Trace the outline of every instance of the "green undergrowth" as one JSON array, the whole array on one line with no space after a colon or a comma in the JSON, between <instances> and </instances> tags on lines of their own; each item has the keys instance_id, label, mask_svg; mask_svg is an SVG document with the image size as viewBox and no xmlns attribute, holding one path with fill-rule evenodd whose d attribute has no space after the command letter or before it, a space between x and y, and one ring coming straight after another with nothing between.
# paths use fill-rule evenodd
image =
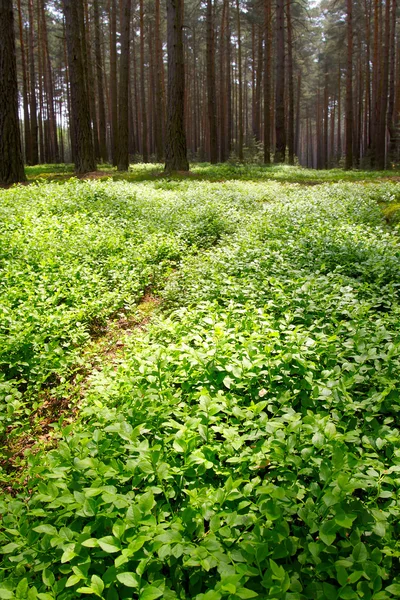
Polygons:
<instances>
[{"instance_id":1,"label":"green undergrowth","mask_svg":"<svg viewBox=\"0 0 400 600\"><path fill-rule=\"evenodd\" d=\"M259 164L242 164L230 162L217 165L213 165L209 163L191 163L189 174L163 175L164 165L155 163L141 163L131 164L128 172L117 172L115 168L108 164L98 164L98 173L93 173L88 176L103 180L111 179L118 181L138 182L142 181L167 180L224 181L264 181L273 180L285 183L299 183L309 185L322 183L347 181L351 182L372 183L380 179L398 181L400 174L398 170L383 171L363 170L356 170L346 171L339 168L327 170L308 169L300 166L293 166L280 164L267 166ZM39 165L31 167L26 167L28 181L53 181L66 182L73 174L73 165L69 164L59 165Z\"/></svg>"},{"instance_id":2,"label":"green undergrowth","mask_svg":"<svg viewBox=\"0 0 400 600\"><path fill-rule=\"evenodd\" d=\"M364 186L343 183L309 187L268 182L201 182L185 179L137 184L102 182L57 184L12 190L3 194L2 211L10 216L4 228L11 254L1 258L6 268L15 272L7 309L18 321L30 313L18 303L27 271L36 273L30 284L35 290L55 260L53 286L64 287L62 303L41 305L43 294L22 296L37 312L37 331L44 331L50 315L71 305L80 317L58 332L57 345L69 342L78 356L95 320L138 302L150 283L164 310L144 312L153 318L124 339L124 348L117 361L104 362L89 377L79 413L74 422L54 424L55 448L28 454L24 484L2 498L0 598L67 600L89 596L112 600L133 598L152 599L238 600L248 598L298 600L310 598L384 600L400 596L399 534L400 436L398 427L400 362L400 246L396 227L389 228L379 204L390 205L399 200L400 184L382 182ZM40 387L51 359L41 338L29 353L31 364L18 364L18 376L4 363L4 384L26 394L17 384L23 378L30 390ZM54 374L66 376L78 359L72 352L68 367L54 367ZM12 351L8 330L3 332L4 356ZM85 278L72 276L81 264L88 265ZM81 328L83 340L74 340L69 331ZM47 294L51 299L55 289L50 282Z\"/></svg>"}]
</instances>

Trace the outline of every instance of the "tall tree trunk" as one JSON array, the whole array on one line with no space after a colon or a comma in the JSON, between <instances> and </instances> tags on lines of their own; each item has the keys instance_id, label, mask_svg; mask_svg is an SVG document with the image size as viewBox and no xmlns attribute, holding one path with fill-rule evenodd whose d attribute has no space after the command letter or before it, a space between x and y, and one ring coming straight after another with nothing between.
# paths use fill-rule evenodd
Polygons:
<instances>
[{"instance_id":1,"label":"tall tree trunk","mask_svg":"<svg viewBox=\"0 0 400 600\"><path fill-rule=\"evenodd\" d=\"M389 62L390 44L390 0L386 0L385 15L384 43L382 50L382 57L381 80L379 88L380 105L379 110L379 121L377 125L375 164L376 168L380 170L385 169L386 161L386 133L387 117L388 95Z\"/></svg>"},{"instance_id":2,"label":"tall tree trunk","mask_svg":"<svg viewBox=\"0 0 400 600\"><path fill-rule=\"evenodd\" d=\"M14 28L13 0L0 0L0 122L0 185L6 185L26 181L24 170L20 135L18 111L18 93Z\"/></svg>"},{"instance_id":3,"label":"tall tree trunk","mask_svg":"<svg viewBox=\"0 0 400 600\"><path fill-rule=\"evenodd\" d=\"M117 39L117 13L116 0L111 0L110 5L110 91L111 113L112 150L112 161L114 166L117 166L118 156L118 103L117 80L117 51L116 47Z\"/></svg>"},{"instance_id":4,"label":"tall tree trunk","mask_svg":"<svg viewBox=\"0 0 400 600\"><path fill-rule=\"evenodd\" d=\"M94 16L95 49L96 69L97 96L98 102L99 126L99 149L100 157L103 162L107 162L108 158L106 135L106 120L104 94L103 67L101 47L101 34L99 8L99 0L93 0Z\"/></svg>"},{"instance_id":5,"label":"tall tree trunk","mask_svg":"<svg viewBox=\"0 0 400 600\"><path fill-rule=\"evenodd\" d=\"M156 80L155 84L156 96L156 120L155 131L156 153L156 158L158 162L161 162L163 157L163 144L165 128L164 107L164 72L162 48L161 34L160 29L161 25L160 12L160 0L155 0L155 37L156 69Z\"/></svg>"},{"instance_id":6,"label":"tall tree trunk","mask_svg":"<svg viewBox=\"0 0 400 600\"><path fill-rule=\"evenodd\" d=\"M26 60L25 45L23 31L21 4L21 0L18 0L17 7L18 5L18 11L19 33L20 37L21 59L22 68L23 88L24 125L25 156L25 158L28 165L32 164L31 139L31 129L29 111L28 86L28 82Z\"/></svg>"},{"instance_id":7,"label":"tall tree trunk","mask_svg":"<svg viewBox=\"0 0 400 600\"><path fill-rule=\"evenodd\" d=\"M292 0L287 0L286 5L287 30L288 36L287 42L288 52L288 96L289 103L288 126L288 155L290 165L294 165L294 90L293 67L293 34L292 29L291 6Z\"/></svg>"},{"instance_id":8,"label":"tall tree trunk","mask_svg":"<svg viewBox=\"0 0 400 600\"><path fill-rule=\"evenodd\" d=\"M242 56L241 33L241 28L240 7L239 0L236 0L237 22L238 48L238 117L237 121L238 127L238 159L242 162L244 158L243 153L244 136L243 125L243 93L242 70Z\"/></svg>"},{"instance_id":9,"label":"tall tree trunk","mask_svg":"<svg viewBox=\"0 0 400 600\"><path fill-rule=\"evenodd\" d=\"M38 151L38 132L37 111L36 88L36 75L35 66L34 43L34 23L33 0L28 0L29 28L29 54L30 76L30 111L31 133L32 164L38 164L39 160Z\"/></svg>"},{"instance_id":10,"label":"tall tree trunk","mask_svg":"<svg viewBox=\"0 0 400 600\"><path fill-rule=\"evenodd\" d=\"M45 0L40 0L40 11L42 22L42 35L44 64L45 82L47 101L49 126L53 159L55 163L60 163L60 157L58 145L56 114L54 100L54 88L51 61L49 49L47 27L45 8Z\"/></svg>"},{"instance_id":11,"label":"tall tree trunk","mask_svg":"<svg viewBox=\"0 0 400 600\"><path fill-rule=\"evenodd\" d=\"M207 58L207 87L208 109L209 133L209 140L210 146L209 150L210 162L214 164L218 162L217 120L216 117L216 90L215 67L214 31L212 0L207 0L206 26L207 28L206 50Z\"/></svg>"},{"instance_id":12,"label":"tall tree trunk","mask_svg":"<svg viewBox=\"0 0 400 600\"><path fill-rule=\"evenodd\" d=\"M142 148L143 162L147 163L149 159L148 152L148 140L147 113L146 102L145 79L145 70L144 66L145 62L144 49L144 11L143 0L140 0L139 6L140 8L140 77L141 99L142 130Z\"/></svg>"},{"instance_id":13,"label":"tall tree trunk","mask_svg":"<svg viewBox=\"0 0 400 600\"><path fill-rule=\"evenodd\" d=\"M346 149L345 168L350 170L353 166L353 81L352 83L353 75L353 0L347 0L347 57L346 80Z\"/></svg>"},{"instance_id":14,"label":"tall tree trunk","mask_svg":"<svg viewBox=\"0 0 400 600\"><path fill-rule=\"evenodd\" d=\"M168 57L168 100L166 134L166 158L165 169L167 173L190 170L187 158L187 146L184 122L185 76L183 40L183 0L167 0L167 35Z\"/></svg>"},{"instance_id":15,"label":"tall tree trunk","mask_svg":"<svg viewBox=\"0 0 400 600\"><path fill-rule=\"evenodd\" d=\"M390 159L393 160L396 155L397 137L395 113L395 102L396 88L395 84L396 72L396 22L397 0L392 0L392 15L390 41L390 65L389 88L388 121L388 125L390 136ZM397 77L400 77L400 73L397 71Z\"/></svg>"},{"instance_id":16,"label":"tall tree trunk","mask_svg":"<svg viewBox=\"0 0 400 600\"><path fill-rule=\"evenodd\" d=\"M64 0L64 8L66 27L66 36L70 82L71 98L72 125L74 132L73 136L74 146L74 156L75 168L77 173L84 173L96 170L90 121L89 99L87 93L87 84L85 80L85 73L81 42L81 28L80 17L83 16L82 4L79 8L78 3L83 0Z\"/></svg>"},{"instance_id":17,"label":"tall tree trunk","mask_svg":"<svg viewBox=\"0 0 400 600\"><path fill-rule=\"evenodd\" d=\"M122 0L121 23L121 49L120 68L119 91L119 133L118 135L119 147L118 171L127 171L129 167L129 113L128 109L129 91L129 61L130 29L131 5L131 0Z\"/></svg>"},{"instance_id":18,"label":"tall tree trunk","mask_svg":"<svg viewBox=\"0 0 400 600\"><path fill-rule=\"evenodd\" d=\"M276 141L274 162L281 163L285 161L286 145L285 116L285 49L284 4L285 0L276 0L276 65L275 102L275 123Z\"/></svg>"},{"instance_id":19,"label":"tall tree trunk","mask_svg":"<svg viewBox=\"0 0 400 600\"><path fill-rule=\"evenodd\" d=\"M84 6L85 12L85 32L87 59L87 72L88 90L90 105L90 113L92 124L93 138L95 158L101 160L99 137L95 88L95 80L93 66L93 58L92 43L91 26L89 12L88 0L85 0Z\"/></svg>"},{"instance_id":20,"label":"tall tree trunk","mask_svg":"<svg viewBox=\"0 0 400 600\"><path fill-rule=\"evenodd\" d=\"M264 0L264 19L265 41L264 66L265 71L264 74L264 164L271 164L271 100L272 54L272 33L271 4L271 0Z\"/></svg>"}]
</instances>

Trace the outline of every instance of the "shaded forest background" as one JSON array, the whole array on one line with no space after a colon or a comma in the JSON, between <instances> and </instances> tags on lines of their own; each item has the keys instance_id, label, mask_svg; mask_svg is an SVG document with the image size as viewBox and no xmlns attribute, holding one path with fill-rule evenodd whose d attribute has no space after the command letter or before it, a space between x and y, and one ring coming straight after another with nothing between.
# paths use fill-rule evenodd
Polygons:
<instances>
[{"instance_id":1,"label":"shaded forest background","mask_svg":"<svg viewBox=\"0 0 400 600\"><path fill-rule=\"evenodd\" d=\"M400 132L400 44L397 0L325 0L317 5L306 0L186 0L182 6L184 66L184 105L186 140L189 160L223 162L228 160L295 163L314 168L341 166L367 168L390 168L399 162ZM77 142L71 125L71 63L80 52L85 97L77 101L80 107L87 106L95 162L118 165L121 145L127 144L130 161L163 161L165 152L167 97L167 46L166 3L160 0L15 0L14 5L20 120L25 164L73 162ZM79 31L78 50L68 57L68 37L74 33L66 23L69 9L75 12Z\"/></svg>"}]
</instances>

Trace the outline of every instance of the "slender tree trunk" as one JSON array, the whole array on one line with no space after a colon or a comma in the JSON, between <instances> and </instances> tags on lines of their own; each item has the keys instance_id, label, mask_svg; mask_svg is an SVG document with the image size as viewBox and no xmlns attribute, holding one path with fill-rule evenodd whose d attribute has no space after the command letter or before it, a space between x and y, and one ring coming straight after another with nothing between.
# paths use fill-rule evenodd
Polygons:
<instances>
[{"instance_id":1,"label":"slender tree trunk","mask_svg":"<svg viewBox=\"0 0 400 600\"><path fill-rule=\"evenodd\" d=\"M49 48L47 28L45 6L45 0L40 0L40 10L42 21L42 35L44 55L44 61L45 83L47 99L49 125L53 159L56 163L60 163L60 157L58 145L56 113L54 99L54 89L52 69Z\"/></svg>"},{"instance_id":2,"label":"slender tree trunk","mask_svg":"<svg viewBox=\"0 0 400 600\"><path fill-rule=\"evenodd\" d=\"M287 41L288 53L288 94L289 98L288 131L288 155L290 165L294 165L294 90L293 67L293 36L292 29L291 6L292 0L287 0L286 5L287 31L288 37Z\"/></svg>"},{"instance_id":3,"label":"slender tree trunk","mask_svg":"<svg viewBox=\"0 0 400 600\"><path fill-rule=\"evenodd\" d=\"M145 61L144 50L144 11L143 0L140 0L139 4L140 20L140 80L141 102L142 130L142 148L143 162L147 163L149 159L148 152L148 141L147 112L146 102L145 79L145 70L144 65Z\"/></svg>"},{"instance_id":4,"label":"slender tree trunk","mask_svg":"<svg viewBox=\"0 0 400 600\"><path fill-rule=\"evenodd\" d=\"M25 177L19 127L18 106L18 92L16 62L16 54L14 32L14 25L13 4L12 0L0 0L0 122L0 186L25 181Z\"/></svg>"},{"instance_id":5,"label":"slender tree trunk","mask_svg":"<svg viewBox=\"0 0 400 600\"><path fill-rule=\"evenodd\" d=\"M347 57L346 80L346 153L345 168L350 170L353 166L353 81L352 83L353 75L353 0L347 0Z\"/></svg>"},{"instance_id":6,"label":"slender tree trunk","mask_svg":"<svg viewBox=\"0 0 400 600\"><path fill-rule=\"evenodd\" d=\"M272 30L271 7L271 0L264 0L264 19L265 41L264 66L265 71L264 76L264 164L271 164L271 87L272 67Z\"/></svg>"},{"instance_id":7,"label":"slender tree trunk","mask_svg":"<svg viewBox=\"0 0 400 600\"><path fill-rule=\"evenodd\" d=\"M275 94L275 123L276 141L274 162L281 163L285 161L286 147L285 114L285 49L284 4L285 0L276 0L276 71Z\"/></svg>"},{"instance_id":8,"label":"slender tree trunk","mask_svg":"<svg viewBox=\"0 0 400 600\"><path fill-rule=\"evenodd\" d=\"M183 0L167 0L167 35L168 57L168 101L166 135L166 160L165 169L167 173L190 170L187 158L187 147L184 118L185 78L183 36L182 30L183 26Z\"/></svg>"},{"instance_id":9,"label":"slender tree trunk","mask_svg":"<svg viewBox=\"0 0 400 600\"><path fill-rule=\"evenodd\" d=\"M128 109L129 91L129 61L130 29L131 7L131 0L122 0L121 21L121 50L120 67L119 90L119 116L118 120L119 126L119 131L118 135L119 147L118 171L127 171L129 168L129 113Z\"/></svg>"},{"instance_id":10,"label":"slender tree trunk","mask_svg":"<svg viewBox=\"0 0 400 600\"><path fill-rule=\"evenodd\" d=\"M72 125L74 132L73 138L74 142L74 156L75 168L78 173L84 173L96 170L90 121L89 99L87 93L87 84L85 80L85 76L84 63L82 54L81 35L81 26L80 19L83 15L82 4L79 8L78 3L83 0L64 0L64 7L66 26L66 35L70 81L71 97Z\"/></svg>"},{"instance_id":11,"label":"slender tree trunk","mask_svg":"<svg viewBox=\"0 0 400 600\"><path fill-rule=\"evenodd\" d=\"M32 164L31 139L31 129L29 111L28 86L25 45L23 31L21 4L21 0L18 0L17 4L18 8L18 15L19 31L21 54L23 89L24 124L25 159L28 165Z\"/></svg>"},{"instance_id":12,"label":"slender tree trunk","mask_svg":"<svg viewBox=\"0 0 400 600\"><path fill-rule=\"evenodd\" d=\"M238 117L237 121L238 125L238 158L241 163L244 159L243 152L244 137L243 122L243 93L242 70L242 56L241 33L241 28L240 7L239 0L236 0L237 22L238 48Z\"/></svg>"},{"instance_id":13,"label":"slender tree trunk","mask_svg":"<svg viewBox=\"0 0 400 600\"><path fill-rule=\"evenodd\" d=\"M101 48L101 34L99 8L99 0L93 0L94 18L95 51L96 69L96 77L99 121L99 152L102 162L107 162L108 158L106 135L106 122L104 94L103 66Z\"/></svg>"},{"instance_id":14,"label":"slender tree trunk","mask_svg":"<svg viewBox=\"0 0 400 600\"><path fill-rule=\"evenodd\" d=\"M117 51L116 47L117 39L117 13L116 0L111 0L110 5L110 91L111 113L112 150L112 157L113 165L117 167L118 157L118 102L117 79Z\"/></svg>"},{"instance_id":15,"label":"slender tree trunk","mask_svg":"<svg viewBox=\"0 0 400 600\"><path fill-rule=\"evenodd\" d=\"M160 14L160 0L155 0L155 37L156 69L156 82L155 86L156 90L156 122L155 129L156 157L158 162L161 162L163 157L163 144L165 127L164 108L164 72L161 35L160 30L161 23Z\"/></svg>"},{"instance_id":16,"label":"slender tree trunk","mask_svg":"<svg viewBox=\"0 0 400 600\"><path fill-rule=\"evenodd\" d=\"M39 160L38 151L38 132L37 111L36 88L35 56L34 53L34 23L33 0L28 0L29 28L29 54L30 76L30 111L31 133L32 157L32 164L38 164Z\"/></svg>"},{"instance_id":17,"label":"slender tree trunk","mask_svg":"<svg viewBox=\"0 0 400 600\"><path fill-rule=\"evenodd\" d=\"M396 87L395 83L396 73L396 22L397 0L392 0L392 15L390 41L390 65L389 88L388 121L388 125L390 136L390 159L394 160L396 154L397 136L395 114L395 103ZM397 77L400 77L400 73L397 71Z\"/></svg>"},{"instance_id":18,"label":"slender tree trunk","mask_svg":"<svg viewBox=\"0 0 400 600\"><path fill-rule=\"evenodd\" d=\"M206 26L207 30L206 52L207 54L207 87L208 109L209 133L210 147L209 149L210 163L218 163L217 121L216 116L216 90L215 67L214 31L212 4L212 0L207 0Z\"/></svg>"}]
</instances>

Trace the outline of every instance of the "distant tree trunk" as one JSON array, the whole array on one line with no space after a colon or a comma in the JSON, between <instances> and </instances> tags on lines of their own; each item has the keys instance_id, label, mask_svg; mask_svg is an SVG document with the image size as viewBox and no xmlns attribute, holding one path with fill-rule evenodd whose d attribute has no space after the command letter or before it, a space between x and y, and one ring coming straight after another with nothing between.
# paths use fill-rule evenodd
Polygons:
<instances>
[{"instance_id":1,"label":"distant tree trunk","mask_svg":"<svg viewBox=\"0 0 400 600\"><path fill-rule=\"evenodd\" d=\"M287 0L286 5L287 30L288 36L287 42L288 52L288 57L287 61L288 67L288 96L289 103L288 126L288 152L289 164L294 166L294 90L293 67L293 34L292 29L291 6L292 0Z\"/></svg>"},{"instance_id":2,"label":"distant tree trunk","mask_svg":"<svg viewBox=\"0 0 400 600\"><path fill-rule=\"evenodd\" d=\"M118 120L119 126L119 131L118 135L119 147L118 171L127 171L129 168L129 112L128 108L129 94L129 55L130 33L131 0L122 0L121 21L121 49L120 68L119 91L119 116Z\"/></svg>"},{"instance_id":3,"label":"distant tree trunk","mask_svg":"<svg viewBox=\"0 0 400 600\"><path fill-rule=\"evenodd\" d=\"M275 155L274 159L275 163L281 163L285 161L286 145L285 118L285 96L284 92L285 88L285 49L284 4L285 0L276 0L276 73L275 96L275 130L276 136L275 151Z\"/></svg>"},{"instance_id":4,"label":"distant tree trunk","mask_svg":"<svg viewBox=\"0 0 400 600\"><path fill-rule=\"evenodd\" d=\"M81 42L81 30L80 16L83 15L82 4L79 8L78 3L83 0L64 0L64 8L66 27L66 38L67 46L71 96L71 104L74 150L74 156L75 168L77 173L83 173L93 171L96 169L90 120L89 100L87 92L87 84L85 80L85 73Z\"/></svg>"},{"instance_id":5,"label":"distant tree trunk","mask_svg":"<svg viewBox=\"0 0 400 600\"><path fill-rule=\"evenodd\" d=\"M239 161L243 161L244 156L243 155L244 134L243 125L243 93L242 70L242 57L241 34L241 28L240 9L239 0L236 0L237 22L238 48L238 117L237 121L238 125L238 155Z\"/></svg>"},{"instance_id":6,"label":"distant tree trunk","mask_svg":"<svg viewBox=\"0 0 400 600\"><path fill-rule=\"evenodd\" d=\"M390 135L390 159L394 160L396 154L397 138L395 112L395 104L396 88L395 84L396 72L396 22L397 0L392 0L392 14L390 40L390 65L389 88L388 122L388 126ZM400 78L400 73L397 71L397 77Z\"/></svg>"},{"instance_id":7,"label":"distant tree trunk","mask_svg":"<svg viewBox=\"0 0 400 600\"><path fill-rule=\"evenodd\" d=\"M111 0L110 5L110 90L111 112L112 151L112 161L114 166L117 166L118 156L118 102L117 79L117 51L116 47L117 39L117 15L116 0Z\"/></svg>"},{"instance_id":8,"label":"distant tree trunk","mask_svg":"<svg viewBox=\"0 0 400 600\"><path fill-rule=\"evenodd\" d=\"M106 119L105 110L104 91L103 68L101 45L101 35L99 9L99 0L93 0L94 16L95 48L96 70L97 95L98 101L99 127L99 145L100 157L103 162L107 162L108 158L106 135Z\"/></svg>"},{"instance_id":9,"label":"distant tree trunk","mask_svg":"<svg viewBox=\"0 0 400 600\"><path fill-rule=\"evenodd\" d=\"M169 173L179 171L188 171L187 148L184 119L185 77L183 41L183 0L167 0L167 35L168 57L168 100L166 134L166 156L165 171Z\"/></svg>"},{"instance_id":10,"label":"distant tree trunk","mask_svg":"<svg viewBox=\"0 0 400 600\"><path fill-rule=\"evenodd\" d=\"M296 156L299 156L300 152L299 146L300 140L300 114L301 92L301 73L299 70L297 81L297 91L296 114L295 138L295 147L294 151Z\"/></svg>"},{"instance_id":11,"label":"distant tree trunk","mask_svg":"<svg viewBox=\"0 0 400 600\"><path fill-rule=\"evenodd\" d=\"M43 55L44 63L45 85L47 99L48 115L52 158L55 163L60 163L60 157L58 145L56 114L54 100L54 88L50 54L49 49L45 8L45 0L40 0L40 13L42 20L42 29Z\"/></svg>"},{"instance_id":12,"label":"distant tree trunk","mask_svg":"<svg viewBox=\"0 0 400 600\"><path fill-rule=\"evenodd\" d=\"M382 58L381 79L379 89L379 121L377 125L377 131L375 149L376 147L375 164L376 168L380 170L385 169L386 163L386 133L387 117L388 95L389 62L390 46L390 0L386 0L385 15L385 26L382 50Z\"/></svg>"},{"instance_id":13,"label":"distant tree trunk","mask_svg":"<svg viewBox=\"0 0 400 600\"><path fill-rule=\"evenodd\" d=\"M156 81L155 85L156 97L156 122L155 129L156 157L158 162L161 162L163 155L163 143L165 127L164 110L164 72L161 35L160 30L160 0L155 0L155 37L156 69Z\"/></svg>"},{"instance_id":14,"label":"distant tree trunk","mask_svg":"<svg viewBox=\"0 0 400 600\"><path fill-rule=\"evenodd\" d=\"M144 11L143 0L140 0L139 4L140 24L140 80L141 102L142 128L142 148L143 162L147 163L149 159L148 152L148 140L147 113L146 102L145 79L145 72L144 65L145 61L144 50Z\"/></svg>"},{"instance_id":15,"label":"distant tree trunk","mask_svg":"<svg viewBox=\"0 0 400 600\"><path fill-rule=\"evenodd\" d=\"M90 105L90 112L92 125L94 149L96 160L101 159L99 137L96 102L95 83L95 79L93 65L92 37L91 32L91 25L90 21L88 0L85 0L84 6L85 12L85 34L87 53L87 76L88 90Z\"/></svg>"},{"instance_id":16,"label":"distant tree trunk","mask_svg":"<svg viewBox=\"0 0 400 600\"><path fill-rule=\"evenodd\" d=\"M324 99L323 116L324 120L323 131L323 168L328 169L329 156L328 155L328 129L329 107L329 101L328 78L328 68L325 63L324 88Z\"/></svg>"},{"instance_id":17,"label":"distant tree trunk","mask_svg":"<svg viewBox=\"0 0 400 600\"><path fill-rule=\"evenodd\" d=\"M254 120L254 125L253 132L255 137L257 141L261 141L261 90L262 86L263 66L263 41L262 28L258 26L258 34L257 57L257 66L255 82L255 92L254 113L255 111Z\"/></svg>"},{"instance_id":18,"label":"distant tree trunk","mask_svg":"<svg viewBox=\"0 0 400 600\"><path fill-rule=\"evenodd\" d=\"M339 163L342 157L342 146L341 123L341 108L342 110L341 101L341 67L339 62L338 73L338 99L337 122L337 150L336 148L337 156L337 163Z\"/></svg>"},{"instance_id":19,"label":"distant tree trunk","mask_svg":"<svg viewBox=\"0 0 400 600\"><path fill-rule=\"evenodd\" d=\"M352 84L353 74L353 0L347 0L347 57L346 80L346 149L345 168L350 170L353 166L353 88Z\"/></svg>"},{"instance_id":20,"label":"distant tree trunk","mask_svg":"<svg viewBox=\"0 0 400 600\"><path fill-rule=\"evenodd\" d=\"M18 93L14 31L13 0L0 0L0 122L0 185L6 185L26 181L24 170L19 126L18 109Z\"/></svg>"},{"instance_id":21,"label":"distant tree trunk","mask_svg":"<svg viewBox=\"0 0 400 600\"><path fill-rule=\"evenodd\" d=\"M212 3L212 0L207 0L206 26L207 30L206 41L207 67L207 87L208 109L209 133L209 140L210 146L209 150L210 162L214 164L218 162L217 122L216 117L216 91L215 68L214 30Z\"/></svg>"},{"instance_id":22,"label":"distant tree trunk","mask_svg":"<svg viewBox=\"0 0 400 600\"><path fill-rule=\"evenodd\" d=\"M20 40L22 69L23 87L23 96L24 118L24 130L25 152L25 158L28 165L32 164L31 139L31 129L29 112L28 83L25 47L23 31L21 4L21 0L18 0L18 16Z\"/></svg>"},{"instance_id":23,"label":"distant tree trunk","mask_svg":"<svg viewBox=\"0 0 400 600\"><path fill-rule=\"evenodd\" d=\"M29 28L29 54L30 76L30 112L32 156L32 164L38 164L39 160L38 151L38 132L37 111L36 88L36 75L35 68L34 45L34 23L33 0L28 0Z\"/></svg>"},{"instance_id":24,"label":"distant tree trunk","mask_svg":"<svg viewBox=\"0 0 400 600\"><path fill-rule=\"evenodd\" d=\"M264 19L265 41L264 66L265 71L264 74L264 164L271 164L271 83L272 71L271 67L272 63L271 59L272 49L272 35L271 26L272 22L271 15L271 0L264 0Z\"/></svg>"},{"instance_id":25,"label":"distant tree trunk","mask_svg":"<svg viewBox=\"0 0 400 600\"><path fill-rule=\"evenodd\" d=\"M226 3L224 0L222 8L222 12L220 32L219 72L220 83L219 106L219 111L220 115L219 122L219 138L220 142L219 147L220 152L219 155L221 162L225 162L227 157L226 136L226 130L227 116L226 112L227 100L226 71L226 48L225 44L226 28Z\"/></svg>"}]
</instances>

